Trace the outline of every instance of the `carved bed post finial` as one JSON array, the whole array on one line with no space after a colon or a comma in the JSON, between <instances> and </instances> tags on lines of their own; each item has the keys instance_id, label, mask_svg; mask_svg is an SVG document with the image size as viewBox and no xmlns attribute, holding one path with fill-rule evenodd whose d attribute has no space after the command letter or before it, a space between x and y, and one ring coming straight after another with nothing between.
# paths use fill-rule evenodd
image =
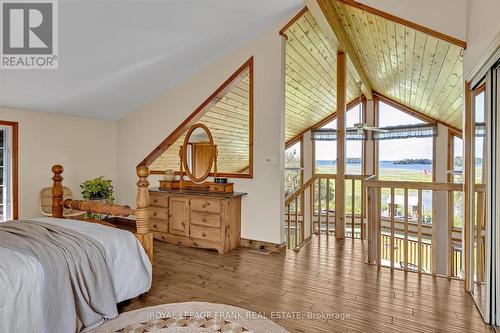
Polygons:
<instances>
[{"instance_id":1,"label":"carved bed post finial","mask_svg":"<svg viewBox=\"0 0 500 333\"><path fill-rule=\"evenodd\" d=\"M60 165L55 165L51 168L54 175L52 178L53 182L52 193L52 216L58 218L63 218L63 189L62 182L63 178L61 175L65 169Z\"/></svg>"},{"instance_id":2,"label":"carved bed post finial","mask_svg":"<svg viewBox=\"0 0 500 333\"><path fill-rule=\"evenodd\" d=\"M137 175L139 179L137 183L138 189L136 207L135 213L136 217L136 235L143 246L151 262L153 261L153 235L150 229L149 193L148 191L149 183L147 179L149 175L149 169L145 166L139 166L137 169Z\"/></svg>"}]
</instances>

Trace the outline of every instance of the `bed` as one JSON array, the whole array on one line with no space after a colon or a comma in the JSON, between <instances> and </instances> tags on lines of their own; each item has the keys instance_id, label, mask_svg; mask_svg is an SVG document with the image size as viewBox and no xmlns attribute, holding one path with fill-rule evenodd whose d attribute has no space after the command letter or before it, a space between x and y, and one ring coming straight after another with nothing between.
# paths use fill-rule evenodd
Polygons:
<instances>
[{"instance_id":1,"label":"bed","mask_svg":"<svg viewBox=\"0 0 500 333\"><path fill-rule=\"evenodd\" d=\"M137 171L138 181L137 207L133 209L127 206L114 205L85 201L62 199L62 166L53 166L53 199L52 208L53 216L22 221L14 221L0 224L0 288L2 295L0 299L0 332L26 332L69 333L89 330L118 315L116 307L117 303L136 297L148 291L151 287L152 275L153 246L152 235L149 229L148 169L140 166ZM100 224L62 218L64 207L94 213L108 214L122 217L136 215L136 233Z\"/></svg>"}]
</instances>

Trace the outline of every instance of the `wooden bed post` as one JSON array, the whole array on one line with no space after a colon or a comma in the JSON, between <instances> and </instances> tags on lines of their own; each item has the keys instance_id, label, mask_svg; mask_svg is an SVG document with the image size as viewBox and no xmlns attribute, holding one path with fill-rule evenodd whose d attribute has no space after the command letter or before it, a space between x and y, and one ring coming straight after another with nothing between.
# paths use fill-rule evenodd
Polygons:
<instances>
[{"instance_id":1,"label":"wooden bed post","mask_svg":"<svg viewBox=\"0 0 500 333\"><path fill-rule=\"evenodd\" d=\"M139 179L137 183L138 189L136 207L135 213L136 217L136 236L143 246L151 262L153 262L153 235L150 229L150 227L149 193L148 191L149 183L147 179L149 175L149 169L145 166L139 166L137 169L137 175Z\"/></svg>"},{"instance_id":2,"label":"wooden bed post","mask_svg":"<svg viewBox=\"0 0 500 333\"><path fill-rule=\"evenodd\" d=\"M60 165L55 165L51 168L54 175L52 179L53 180L52 195L52 216L56 218L63 218L63 189L62 182L63 178L61 175L65 169Z\"/></svg>"}]
</instances>

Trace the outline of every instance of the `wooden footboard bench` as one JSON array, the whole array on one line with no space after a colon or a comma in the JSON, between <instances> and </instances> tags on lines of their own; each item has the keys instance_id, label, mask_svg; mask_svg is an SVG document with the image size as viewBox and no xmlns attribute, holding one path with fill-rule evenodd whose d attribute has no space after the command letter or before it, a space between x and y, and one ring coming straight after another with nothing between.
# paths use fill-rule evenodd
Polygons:
<instances>
[{"instance_id":1,"label":"wooden footboard bench","mask_svg":"<svg viewBox=\"0 0 500 333\"><path fill-rule=\"evenodd\" d=\"M52 216L56 218L64 218L63 213L64 208L82 211L89 213L102 214L106 214L118 217L127 217L133 215L136 217L136 230L135 235L144 248L152 264L153 261L153 234L150 230L150 220L149 193L148 191L149 183L147 179L149 172L148 168L140 165L137 169L137 175L139 179L137 183L138 191L137 190L136 208L134 209L126 205L120 205L108 204L100 202L68 199L63 200L63 187L62 183L63 179L62 174L64 170L63 166L55 164L52 168L53 175L52 198Z\"/></svg>"}]
</instances>

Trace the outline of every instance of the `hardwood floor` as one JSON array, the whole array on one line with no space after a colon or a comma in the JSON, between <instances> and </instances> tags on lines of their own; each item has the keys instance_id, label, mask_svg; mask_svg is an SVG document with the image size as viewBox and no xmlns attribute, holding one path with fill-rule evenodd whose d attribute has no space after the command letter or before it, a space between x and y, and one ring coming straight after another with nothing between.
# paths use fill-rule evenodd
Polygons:
<instances>
[{"instance_id":1,"label":"hardwood floor","mask_svg":"<svg viewBox=\"0 0 500 333\"><path fill-rule=\"evenodd\" d=\"M364 264L367 243L349 239L340 241L323 236L315 238L298 253L275 254L265 255L253 253L243 248L221 255L211 251L186 248L155 241L155 259L152 291L122 307L121 312L147 306L184 301L204 301L228 304L263 313L292 332L493 332L492 328L484 324L471 298L463 289L460 281L395 271ZM318 316L310 320L307 315Z\"/></svg>"}]
</instances>

